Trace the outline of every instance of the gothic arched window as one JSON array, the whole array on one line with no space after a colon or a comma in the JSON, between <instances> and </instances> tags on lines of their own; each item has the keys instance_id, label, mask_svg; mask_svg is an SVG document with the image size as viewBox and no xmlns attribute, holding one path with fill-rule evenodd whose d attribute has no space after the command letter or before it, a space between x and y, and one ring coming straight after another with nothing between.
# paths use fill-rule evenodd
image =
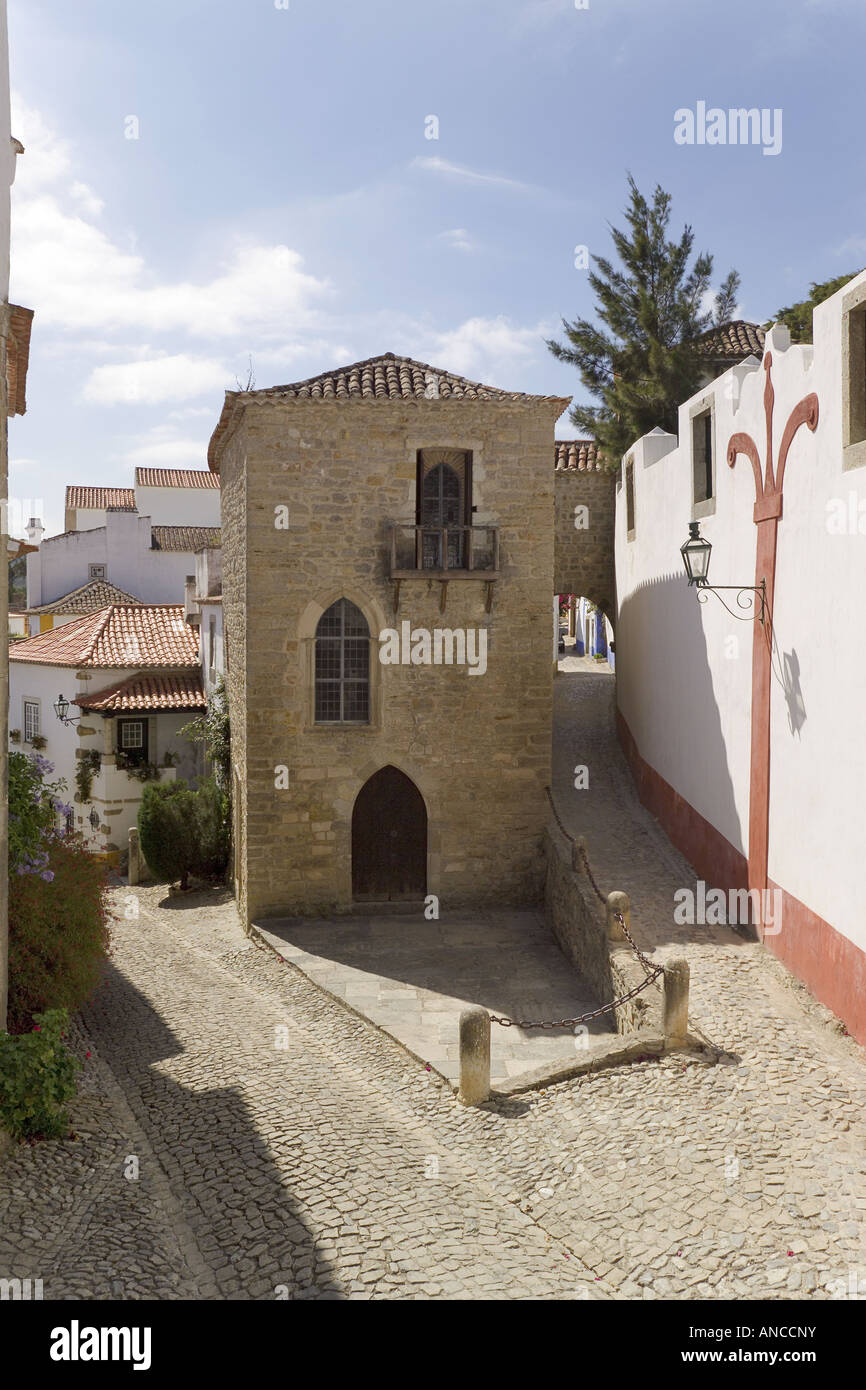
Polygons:
<instances>
[{"instance_id":1,"label":"gothic arched window","mask_svg":"<svg viewBox=\"0 0 866 1390\"><path fill-rule=\"evenodd\" d=\"M370 703L370 637L368 625L361 611L349 600L342 597L329 607L321 617L316 629L315 646L315 723L368 723Z\"/></svg>"}]
</instances>

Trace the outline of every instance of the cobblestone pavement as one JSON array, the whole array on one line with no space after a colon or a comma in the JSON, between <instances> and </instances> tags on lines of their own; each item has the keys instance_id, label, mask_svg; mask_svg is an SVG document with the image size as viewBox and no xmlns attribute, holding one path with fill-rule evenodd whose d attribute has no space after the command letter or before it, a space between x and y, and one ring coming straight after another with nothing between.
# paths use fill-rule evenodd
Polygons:
<instances>
[{"instance_id":1,"label":"cobblestone pavement","mask_svg":"<svg viewBox=\"0 0 866 1390\"><path fill-rule=\"evenodd\" d=\"M695 878L635 798L610 730L611 677L595 671L556 681L559 712L558 803L574 828L584 833L603 888L624 887L633 894L635 926L646 949L688 955L692 965L694 1022L728 1053L717 1066L682 1055L592 1075L477 1110L462 1109L446 1085L384 1035L240 933L232 903L219 893L166 899L163 887L116 891L116 952L104 985L82 1020L79 1045L92 1051L75 1117L76 1143L18 1146L0 1162L0 1277L43 1277L46 1297L343 1298L811 1298L866 1296L866 1073L862 1051L836 1031L769 954L723 929L693 935L670 928L672 890ZM589 764L592 790L583 803L567 795L569 761ZM132 1155L140 1162L137 1181L125 1176Z\"/></svg>"}]
</instances>

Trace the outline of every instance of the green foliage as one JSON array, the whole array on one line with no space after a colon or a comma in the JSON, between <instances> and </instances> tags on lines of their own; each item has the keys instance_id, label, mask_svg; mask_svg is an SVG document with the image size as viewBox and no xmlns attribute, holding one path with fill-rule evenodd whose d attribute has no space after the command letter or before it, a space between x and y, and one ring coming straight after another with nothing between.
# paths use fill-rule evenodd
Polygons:
<instances>
[{"instance_id":1,"label":"green foliage","mask_svg":"<svg viewBox=\"0 0 866 1390\"><path fill-rule=\"evenodd\" d=\"M218 787L229 799L231 794L231 766L230 725L227 693L224 678L219 676L205 714L198 717L182 728L179 733L195 742L203 743Z\"/></svg>"},{"instance_id":2,"label":"green foliage","mask_svg":"<svg viewBox=\"0 0 866 1390\"><path fill-rule=\"evenodd\" d=\"M189 873L194 870L196 861L195 821L196 807L195 794L182 779L171 784L161 785L150 783L145 785L137 817L141 850L149 867L158 878L170 883L179 880L182 888L187 888Z\"/></svg>"},{"instance_id":3,"label":"green foliage","mask_svg":"<svg viewBox=\"0 0 866 1390\"><path fill-rule=\"evenodd\" d=\"M626 210L627 232L610 228L620 267L597 255L588 279L596 298L601 328L584 319L563 322L567 344L548 340L552 355L577 367L584 386L602 403L596 406L573 406L569 415L575 425L595 438L606 467L614 469L633 442L657 426L676 433L678 405L696 391L702 367L694 351L694 342L710 329L730 321L735 308L740 277L731 270L716 295L713 314L703 308L710 286L714 259L702 252L689 268L695 235L688 225L677 242L667 238L672 198L658 185L649 204L629 174L630 203Z\"/></svg>"},{"instance_id":4,"label":"green foliage","mask_svg":"<svg viewBox=\"0 0 866 1390\"><path fill-rule=\"evenodd\" d=\"M83 803L89 803L91 796L93 778L101 769L101 755L98 749L90 750L79 750L80 754L77 760L75 779L77 791L77 799Z\"/></svg>"},{"instance_id":5,"label":"green foliage","mask_svg":"<svg viewBox=\"0 0 866 1390\"><path fill-rule=\"evenodd\" d=\"M228 798L217 784L215 778L203 782L194 794L195 799L193 832L194 836L194 856L193 871L202 878L217 878L223 875L228 864L230 839Z\"/></svg>"},{"instance_id":6,"label":"green foliage","mask_svg":"<svg viewBox=\"0 0 866 1390\"><path fill-rule=\"evenodd\" d=\"M65 785L62 781L47 783L45 779L53 770L52 765L38 755L30 755L17 751L10 751L8 759L9 786L8 791L9 823L9 840L8 861L10 874L35 871L43 866L44 855L43 838L53 830L59 805L58 795Z\"/></svg>"},{"instance_id":7,"label":"green foliage","mask_svg":"<svg viewBox=\"0 0 866 1390\"><path fill-rule=\"evenodd\" d=\"M69 1014L63 1009L51 1009L35 1016L33 1030L16 1036L0 1033L0 1122L16 1138L64 1138L68 1132L70 1120L67 1107L76 1094L76 1073L80 1065L63 1041Z\"/></svg>"},{"instance_id":8,"label":"green foliage","mask_svg":"<svg viewBox=\"0 0 866 1390\"><path fill-rule=\"evenodd\" d=\"M81 836L50 836L45 843L46 867L42 872L9 875L9 1030L16 1033L28 1028L37 1011L58 1008L78 1009L93 992L109 949L109 922L106 899L107 866L87 850Z\"/></svg>"},{"instance_id":9,"label":"green foliage","mask_svg":"<svg viewBox=\"0 0 866 1390\"><path fill-rule=\"evenodd\" d=\"M160 781L162 769L155 762L141 762L133 760L126 754L119 751L116 755L116 766L127 773L131 777L142 782Z\"/></svg>"},{"instance_id":10,"label":"green foliage","mask_svg":"<svg viewBox=\"0 0 866 1390\"><path fill-rule=\"evenodd\" d=\"M773 321L784 324L790 330L792 342L798 344L810 344L813 340L813 309L823 302L852 280L857 272L836 277L823 283L812 282L809 295L806 299L778 311ZM764 326L768 328L772 325L768 323Z\"/></svg>"}]
</instances>

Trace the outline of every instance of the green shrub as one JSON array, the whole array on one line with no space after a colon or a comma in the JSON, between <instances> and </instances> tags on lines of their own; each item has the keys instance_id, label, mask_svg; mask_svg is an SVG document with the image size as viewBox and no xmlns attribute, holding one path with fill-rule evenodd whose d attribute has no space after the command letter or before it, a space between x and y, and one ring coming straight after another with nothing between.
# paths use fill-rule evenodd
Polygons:
<instances>
[{"instance_id":1,"label":"green shrub","mask_svg":"<svg viewBox=\"0 0 866 1390\"><path fill-rule=\"evenodd\" d=\"M29 755L18 751L11 751L8 760L8 787L9 833L8 863L10 874L30 874L44 871L47 862L46 841L52 835L58 813L66 814L71 809L59 800L59 794L66 784L61 781L49 783L45 780L54 770L53 765L37 753Z\"/></svg>"},{"instance_id":2,"label":"green shrub","mask_svg":"<svg viewBox=\"0 0 866 1390\"><path fill-rule=\"evenodd\" d=\"M15 1137L64 1138L68 1132L70 1120L67 1106L76 1094L76 1073L80 1065L63 1041L69 1014L63 1009L52 1009L36 1015L32 1031L15 1036L0 1033L0 1122Z\"/></svg>"},{"instance_id":3,"label":"green shrub","mask_svg":"<svg viewBox=\"0 0 866 1390\"><path fill-rule=\"evenodd\" d=\"M194 794L195 800L194 822L192 827L194 860L192 872L204 878L220 878L225 872L229 855L229 815L228 798L219 788L214 778L203 782Z\"/></svg>"},{"instance_id":4,"label":"green shrub","mask_svg":"<svg viewBox=\"0 0 866 1390\"><path fill-rule=\"evenodd\" d=\"M196 838L195 834L196 806L195 795L185 782L179 780L167 785L149 783L145 785L137 817L141 850L150 869L158 878L170 883L180 879L180 888L187 888L189 873L194 870L196 862Z\"/></svg>"},{"instance_id":5,"label":"green shrub","mask_svg":"<svg viewBox=\"0 0 866 1390\"><path fill-rule=\"evenodd\" d=\"M64 837L50 836L42 840L48 866L40 872L9 875L9 1031L18 1033L29 1028L36 1013L48 1009L66 1008L73 1011L80 1007L94 990L110 946L106 894L107 866L87 851L80 835Z\"/></svg>"}]
</instances>

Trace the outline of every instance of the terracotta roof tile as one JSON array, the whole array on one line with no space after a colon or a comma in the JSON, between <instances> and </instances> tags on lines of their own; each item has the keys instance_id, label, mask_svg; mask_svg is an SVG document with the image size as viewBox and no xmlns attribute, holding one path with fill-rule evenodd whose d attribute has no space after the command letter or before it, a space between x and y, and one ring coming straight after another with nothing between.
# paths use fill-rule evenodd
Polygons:
<instances>
[{"instance_id":1,"label":"terracotta roof tile","mask_svg":"<svg viewBox=\"0 0 866 1390\"><path fill-rule=\"evenodd\" d=\"M221 543L221 531L219 527L192 526L151 526L152 548L162 550L191 552L205 548L218 548Z\"/></svg>"},{"instance_id":2,"label":"terracotta roof tile","mask_svg":"<svg viewBox=\"0 0 866 1390\"><path fill-rule=\"evenodd\" d=\"M198 488L220 488L219 478L209 470L193 470L137 467L135 471L135 486L150 487Z\"/></svg>"},{"instance_id":3,"label":"terracotta roof tile","mask_svg":"<svg viewBox=\"0 0 866 1390\"><path fill-rule=\"evenodd\" d=\"M142 602L105 580L93 580L50 603L28 609L32 613L89 613L112 604L136 605Z\"/></svg>"},{"instance_id":4,"label":"terracotta roof tile","mask_svg":"<svg viewBox=\"0 0 866 1390\"><path fill-rule=\"evenodd\" d=\"M741 320L732 322L711 330L696 341L694 348L697 355L719 361L738 362L752 354L762 358L765 335L765 330L757 324Z\"/></svg>"},{"instance_id":5,"label":"terracotta roof tile","mask_svg":"<svg viewBox=\"0 0 866 1390\"><path fill-rule=\"evenodd\" d=\"M379 401L439 399L527 404L545 402L560 403L563 411L570 402L565 398L507 391L477 382L408 357L386 353L297 382L249 392L227 392L224 407L208 448L208 464L214 469L219 448L236 415L250 401L285 400L312 401Z\"/></svg>"},{"instance_id":6,"label":"terracotta roof tile","mask_svg":"<svg viewBox=\"0 0 866 1390\"><path fill-rule=\"evenodd\" d=\"M30 339L34 311L17 305L9 304L9 335L7 339L7 415L20 415L26 413L26 385L29 362Z\"/></svg>"},{"instance_id":7,"label":"terracotta roof tile","mask_svg":"<svg viewBox=\"0 0 866 1390\"><path fill-rule=\"evenodd\" d=\"M153 710L186 710L207 709L207 700L202 687L200 675L197 671L148 676L135 676L101 690L80 695L72 702L83 709L95 712Z\"/></svg>"},{"instance_id":8,"label":"terracotta roof tile","mask_svg":"<svg viewBox=\"0 0 866 1390\"><path fill-rule=\"evenodd\" d=\"M114 604L53 629L10 645L10 660L63 666L112 668L121 667L151 668L172 667L198 667L199 650L197 633L185 622L183 605L128 605Z\"/></svg>"},{"instance_id":9,"label":"terracotta roof tile","mask_svg":"<svg viewBox=\"0 0 866 1390\"><path fill-rule=\"evenodd\" d=\"M122 488L70 485L66 487L65 505L67 509L85 509L104 510L110 506L127 510L135 510L135 497L133 488Z\"/></svg>"},{"instance_id":10,"label":"terracotta roof tile","mask_svg":"<svg viewBox=\"0 0 866 1390\"><path fill-rule=\"evenodd\" d=\"M555 451L555 466L557 471L601 471L602 467L596 442L587 438L567 441L561 440L556 442Z\"/></svg>"}]
</instances>

